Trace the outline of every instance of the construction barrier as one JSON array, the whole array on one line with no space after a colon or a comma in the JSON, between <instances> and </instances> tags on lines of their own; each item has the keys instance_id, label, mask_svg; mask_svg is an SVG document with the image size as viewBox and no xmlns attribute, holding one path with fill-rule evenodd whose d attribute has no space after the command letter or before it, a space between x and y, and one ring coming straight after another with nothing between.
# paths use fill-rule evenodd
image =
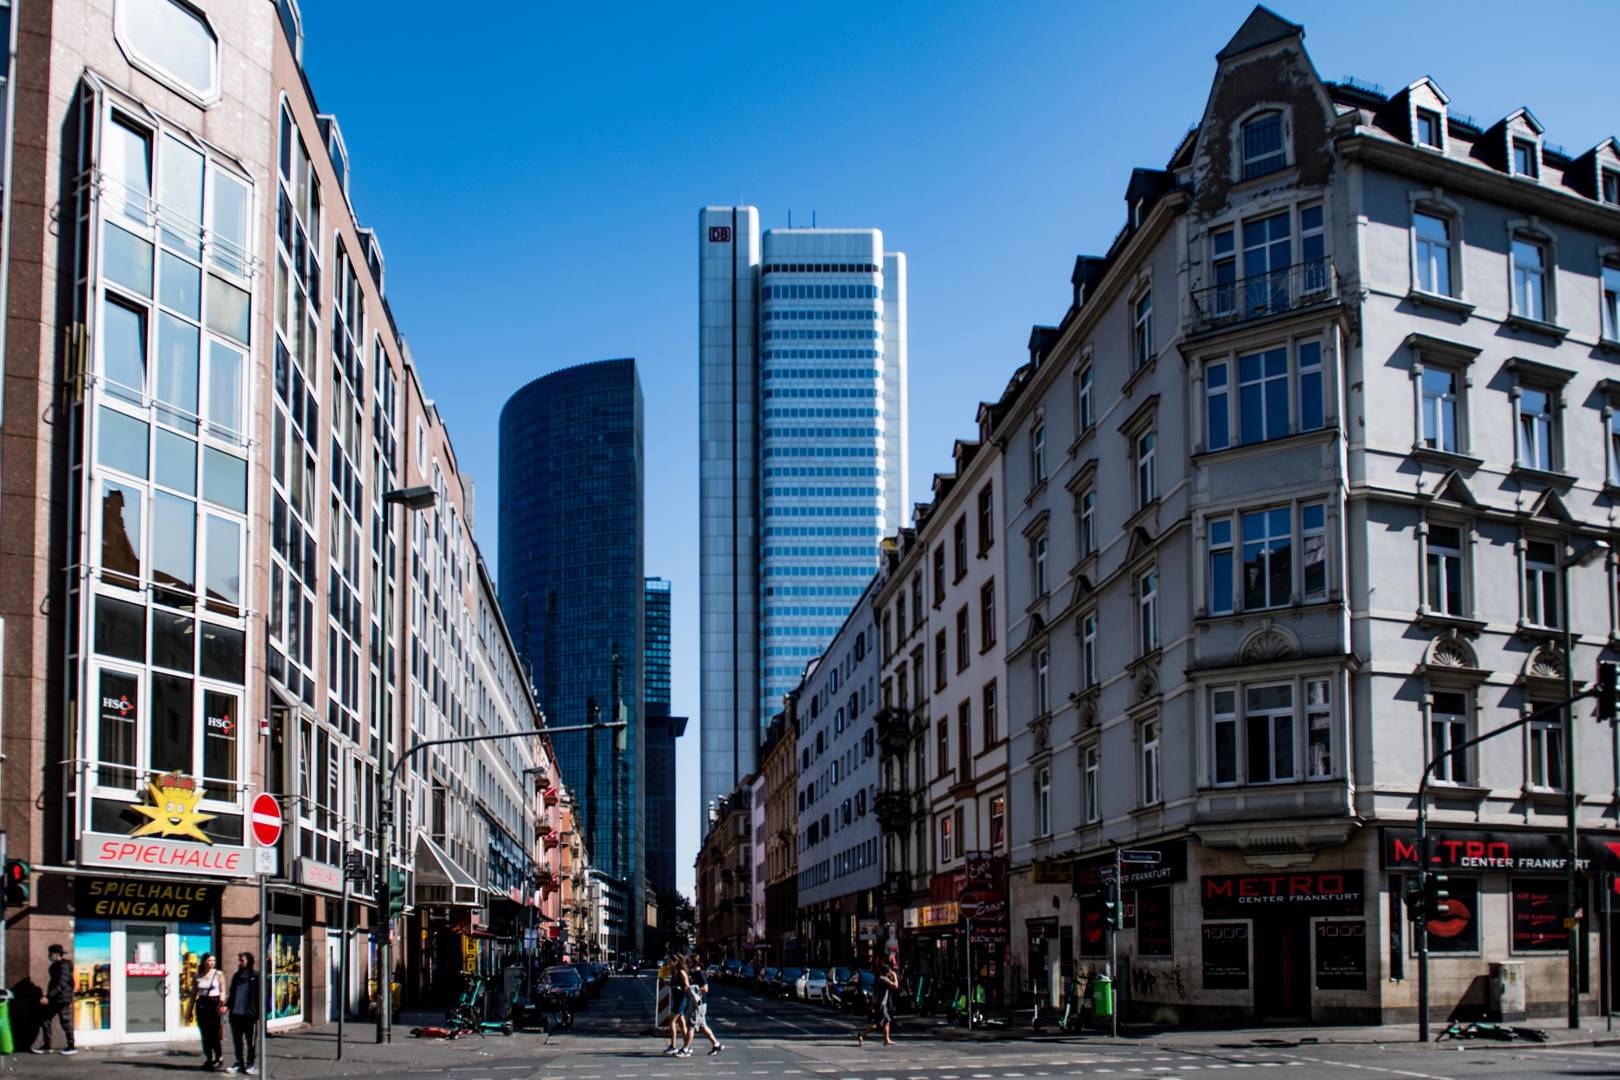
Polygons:
<instances>
[{"instance_id":1,"label":"construction barrier","mask_svg":"<svg viewBox=\"0 0 1620 1080\"><path fill-rule=\"evenodd\" d=\"M660 967L656 983L654 1027L665 1027L670 1023L671 1002L671 994L670 987L667 977L668 967Z\"/></svg>"}]
</instances>

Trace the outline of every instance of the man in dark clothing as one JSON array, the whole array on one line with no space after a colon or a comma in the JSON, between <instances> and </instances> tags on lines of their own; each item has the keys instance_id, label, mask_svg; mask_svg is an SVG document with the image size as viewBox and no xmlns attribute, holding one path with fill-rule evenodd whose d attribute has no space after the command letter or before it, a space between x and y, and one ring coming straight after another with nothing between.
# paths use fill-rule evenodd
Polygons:
<instances>
[{"instance_id":1,"label":"man in dark clothing","mask_svg":"<svg viewBox=\"0 0 1620 1080\"><path fill-rule=\"evenodd\" d=\"M261 996L259 976L254 967L254 958L251 953L239 953L239 967L232 980L227 997L227 1004L236 1062L226 1072L256 1075L256 1040Z\"/></svg>"},{"instance_id":2,"label":"man in dark clothing","mask_svg":"<svg viewBox=\"0 0 1620 1080\"><path fill-rule=\"evenodd\" d=\"M63 1031L65 1041L64 1056L76 1055L72 1014L74 992L72 964L65 957L62 945L54 944L47 949L50 962L46 993L39 1001L44 1008L42 1027L42 1047L32 1050L36 1053L49 1053L52 1048L51 1017L57 1017Z\"/></svg>"}]
</instances>

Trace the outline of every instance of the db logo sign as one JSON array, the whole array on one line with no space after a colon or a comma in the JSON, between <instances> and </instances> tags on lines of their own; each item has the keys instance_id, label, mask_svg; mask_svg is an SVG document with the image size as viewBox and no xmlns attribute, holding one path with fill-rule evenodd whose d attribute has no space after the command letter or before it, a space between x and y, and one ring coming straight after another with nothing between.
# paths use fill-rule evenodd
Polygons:
<instances>
[{"instance_id":1,"label":"db logo sign","mask_svg":"<svg viewBox=\"0 0 1620 1080\"><path fill-rule=\"evenodd\" d=\"M716 226L710 228L708 236L711 243L729 243L732 239L732 229L728 226Z\"/></svg>"}]
</instances>

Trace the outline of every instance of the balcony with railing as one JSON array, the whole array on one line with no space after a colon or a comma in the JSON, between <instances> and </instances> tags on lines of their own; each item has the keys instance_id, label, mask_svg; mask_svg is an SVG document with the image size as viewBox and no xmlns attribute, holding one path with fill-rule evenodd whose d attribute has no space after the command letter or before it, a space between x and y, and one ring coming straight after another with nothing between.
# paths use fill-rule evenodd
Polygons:
<instances>
[{"instance_id":1,"label":"balcony with railing","mask_svg":"<svg viewBox=\"0 0 1620 1080\"><path fill-rule=\"evenodd\" d=\"M1215 285L1192 293L1194 332L1207 331L1260 318L1308 308L1338 299L1336 270L1330 259L1321 258L1298 265Z\"/></svg>"},{"instance_id":2,"label":"balcony with railing","mask_svg":"<svg viewBox=\"0 0 1620 1080\"><path fill-rule=\"evenodd\" d=\"M873 810L883 828L896 829L904 829L908 824L912 816L911 796L907 793L902 791L883 790L876 793L873 799Z\"/></svg>"},{"instance_id":3,"label":"balcony with railing","mask_svg":"<svg viewBox=\"0 0 1620 1080\"><path fill-rule=\"evenodd\" d=\"M911 721L905 710L892 707L881 708L875 718L878 738L889 748L903 748L905 742L909 740L911 732Z\"/></svg>"}]
</instances>

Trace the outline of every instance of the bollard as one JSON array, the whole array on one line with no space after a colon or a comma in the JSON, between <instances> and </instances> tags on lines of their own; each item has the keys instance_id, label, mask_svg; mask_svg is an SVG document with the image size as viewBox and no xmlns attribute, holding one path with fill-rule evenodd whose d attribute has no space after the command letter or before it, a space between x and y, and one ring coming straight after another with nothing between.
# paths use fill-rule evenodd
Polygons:
<instances>
[{"instance_id":1,"label":"bollard","mask_svg":"<svg viewBox=\"0 0 1620 1080\"><path fill-rule=\"evenodd\" d=\"M15 1049L9 1015L10 992L6 991L3 998L0 998L0 1055L8 1055L14 1053Z\"/></svg>"},{"instance_id":2,"label":"bollard","mask_svg":"<svg viewBox=\"0 0 1620 1080\"><path fill-rule=\"evenodd\" d=\"M1112 982L1108 975L1100 975L1094 981L1092 989L1094 1004L1094 1015L1099 1018L1112 1017L1114 1005Z\"/></svg>"}]
</instances>

